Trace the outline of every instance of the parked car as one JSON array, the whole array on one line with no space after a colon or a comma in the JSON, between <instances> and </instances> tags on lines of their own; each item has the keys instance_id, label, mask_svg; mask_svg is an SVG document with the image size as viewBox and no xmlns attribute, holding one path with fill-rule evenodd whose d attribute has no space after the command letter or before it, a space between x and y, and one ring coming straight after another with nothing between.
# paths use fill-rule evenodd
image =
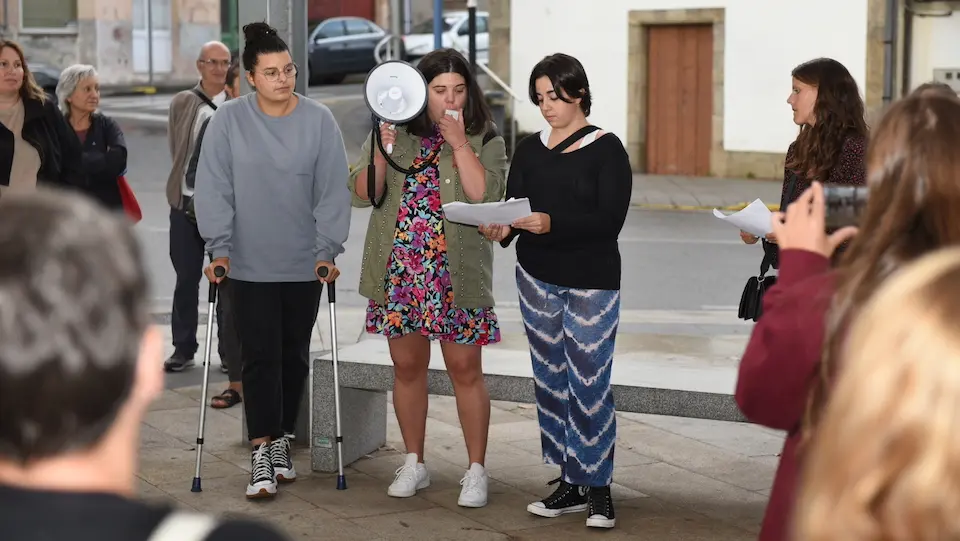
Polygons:
<instances>
[{"instance_id":1,"label":"parked car","mask_svg":"<svg viewBox=\"0 0 960 541\"><path fill-rule=\"evenodd\" d=\"M443 14L441 44L443 48L451 47L461 51L464 55L468 54L469 46L469 28L467 11L450 11ZM414 25L410 33L403 37L408 60L415 62L434 49L433 18ZM489 13L478 11L476 15L476 45L478 62L487 63L489 59Z\"/></svg>"},{"instance_id":2,"label":"parked car","mask_svg":"<svg viewBox=\"0 0 960 541\"><path fill-rule=\"evenodd\" d=\"M309 35L308 42L309 80L310 84L339 84L347 75L368 73L377 63L374 54L375 46L387 35L386 31L373 22L363 18L346 16L326 19L318 22Z\"/></svg>"},{"instance_id":3,"label":"parked car","mask_svg":"<svg viewBox=\"0 0 960 541\"><path fill-rule=\"evenodd\" d=\"M56 87L60 77L61 71L47 64L30 62L29 65L30 70L33 75L35 80L40 87L50 95L55 95Z\"/></svg>"}]
</instances>

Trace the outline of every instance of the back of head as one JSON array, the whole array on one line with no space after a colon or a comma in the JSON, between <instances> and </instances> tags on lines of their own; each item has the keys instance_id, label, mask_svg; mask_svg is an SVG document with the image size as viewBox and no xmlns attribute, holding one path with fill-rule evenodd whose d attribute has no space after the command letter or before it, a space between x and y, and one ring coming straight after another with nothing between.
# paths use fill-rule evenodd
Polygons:
<instances>
[{"instance_id":1,"label":"back of head","mask_svg":"<svg viewBox=\"0 0 960 541\"><path fill-rule=\"evenodd\" d=\"M827 179L831 170L836 166L845 141L852 136L866 137L867 133L864 104L857 83L844 65L834 59L818 58L799 65L792 71L792 76L799 81L817 88L817 96L813 111L815 122L813 126L802 126L796 141L796 160L786 165L790 168L809 174L812 178Z\"/></svg>"},{"instance_id":2,"label":"back of head","mask_svg":"<svg viewBox=\"0 0 960 541\"><path fill-rule=\"evenodd\" d=\"M911 96L894 104L886 113L872 135L867 154L867 179L869 199L859 225L860 231L841 258L836 292L827 318L822 377L811 398L808 429L815 424L845 338L845 328L856 316L862 306L889 276L903 266L936 249L960 245L960 156L956 149L960 136L960 99L924 94Z\"/></svg>"},{"instance_id":3,"label":"back of head","mask_svg":"<svg viewBox=\"0 0 960 541\"><path fill-rule=\"evenodd\" d=\"M242 59L244 70L250 72L254 71L258 63L258 57L263 54L277 53L289 51L287 44L278 34L277 30L265 22L254 22L243 26L244 44Z\"/></svg>"},{"instance_id":4,"label":"back of head","mask_svg":"<svg viewBox=\"0 0 960 541\"><path fill-rule=\"evenodd\" d=\"M884 283L853 324L842 357L843 368L809 454L796 520L798 538L806 541L931 540L960 538L960 439L960 332L960 301L960 248L950 248L927 255Z\"/></svg>"},{"instance_id":5,"label":"back of head","mask_svg":"<svg viewBox=\"0 0 960 541\"><path fill-rule=\"evenodd\" d=\"M945 97L954 98L958 97L957 92L951 87L948 84L936 81L931 81L920 85L910 93L913 96L928 95L939 95Z\"/></svg>"},{"instance_id":6,"label":"back of head","mask_svg":"<svg viewBox=\"0 0 960 541\"><path fill-rule=\"evenodd\" d=\"M148 323L146 274L134 235L128 224L82 197L40 192L23 195L7 193L0 199L0 460L24 464L90 448L103 438L132 389L142 337Z\"/></svg>"}]
</instances>

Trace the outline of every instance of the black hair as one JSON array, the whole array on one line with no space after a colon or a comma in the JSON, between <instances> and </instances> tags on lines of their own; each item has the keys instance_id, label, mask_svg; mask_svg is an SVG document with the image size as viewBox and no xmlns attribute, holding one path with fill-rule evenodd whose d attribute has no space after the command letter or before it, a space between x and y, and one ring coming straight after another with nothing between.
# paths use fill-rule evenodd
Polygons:
<instances>
[{"instance_id":1,"label":"black hair","mask_svg":"<svg viewBox=\"0 0 960 541\"><path fill-rule=\"evenodd\" d=\"M445 48L433 51L424 56L418 64L417 69L422 73L428 84L439 75L446 73L455 73L460 75L464 78L467 88L467 100L463 110L465 127L468 134L477 135L486 131L492 119L492 115L486 102L483 93L470 68L469 62L460 52L450 48ZM433 132L434 127L426 109L421 114L407 124L407 132L422 137L429 137Z\"/></svg>"},{"instance_id":2,"label":"black hair","mask_svg":"<svg viewBox=\"0 0 960 541\"><path fill-rule=\"evenodd\" d=\"M239 65L238 61L235 56L229 66L226 76L225 85L229 87L233 85L239 74Z\"/></svg>"},{"instance_id":3,"label":"black hair","mask_svg":"<svg viewBox=\"0 0 960 541\"><path fill-rule=\"evenodd\" d=\"M558 98L567 103L572 103L572 99L581 98L580 108L587 117L590 113L592 102L588 79L585 70L579 60L572 56L561 53L558 53L544 57L533 69L530 76L528 93L532 104L539 106L536 87L537 80L545 76L549 79Z\"/></svg>"},{"instance_id":4,"label":"black hair","mask_svg":"<svg viewBox=\"0 0 960 541\"><path fill-rule=\"evenodd\" d=\"M289 52L287 44L278 34L276 29L264 22L254 22L244 26L243 31L245 44L242 55L243 66L246 71L251 72L257 67L258 57L262 54Z\"/></svg>"}]
</instances>

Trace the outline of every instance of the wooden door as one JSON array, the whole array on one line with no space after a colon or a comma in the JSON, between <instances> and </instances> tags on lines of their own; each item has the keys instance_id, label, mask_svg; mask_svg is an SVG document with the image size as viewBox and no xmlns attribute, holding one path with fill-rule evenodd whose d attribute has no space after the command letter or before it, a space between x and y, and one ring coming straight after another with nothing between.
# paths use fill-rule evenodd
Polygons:
<instances>
[{"instance_id":1,"label":"wooden door","mask_svg":"<svg viewBox=\"0 0 960 541\"><path fill-rule=\"evenodd\" d=\"M705 176L710 174L710 157L713 105L713 25L692 25L648 26L648 44L646 155L647 172L653 174Z\"/></svg>"}]
</instances>

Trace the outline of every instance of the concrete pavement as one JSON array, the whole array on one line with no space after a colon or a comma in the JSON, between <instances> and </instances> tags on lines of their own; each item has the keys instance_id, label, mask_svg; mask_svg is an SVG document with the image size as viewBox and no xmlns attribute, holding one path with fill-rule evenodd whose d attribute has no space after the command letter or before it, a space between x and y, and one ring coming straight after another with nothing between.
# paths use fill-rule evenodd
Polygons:
<instances>
[{"instance_id":1,"label":"concrete pavement","mask_svg":"<svg viewBox=\"0 0 960 541\"><path fill-rule=\"evenodd\" d=\"M300 479L294 484L282 486L275 501L247 502L242 491L249 478L249 448L240 442L240 408L208 411L202 475L203 493L189 492L194 469L199 389L195 387L166 391L145 418L141 437L140 496L149 501L160 501L219 515L246 515L271 522L294 539L379 540L470 540L641 539L651 541L748 541L756 538L782 442L782 435L752 425L619 413L613 492L617 514L617 527L609 532L586 529L582 513L547 520L526 513L525 506L553 491L545 483L556 476L556 468L541 464L536 409L532 405L494 402L486 466L491 479L489 502L485 509L458 508L459 482L467 463L453 398L431 396L425 457L433 484L413 498L397 499L386 496L386 490L402 460L403 444L390 408L387 446L346 468L347 491L336 491L336 476L310 472L307 449L297 449L294 459Z\"/></svg>"}]
</instances>

